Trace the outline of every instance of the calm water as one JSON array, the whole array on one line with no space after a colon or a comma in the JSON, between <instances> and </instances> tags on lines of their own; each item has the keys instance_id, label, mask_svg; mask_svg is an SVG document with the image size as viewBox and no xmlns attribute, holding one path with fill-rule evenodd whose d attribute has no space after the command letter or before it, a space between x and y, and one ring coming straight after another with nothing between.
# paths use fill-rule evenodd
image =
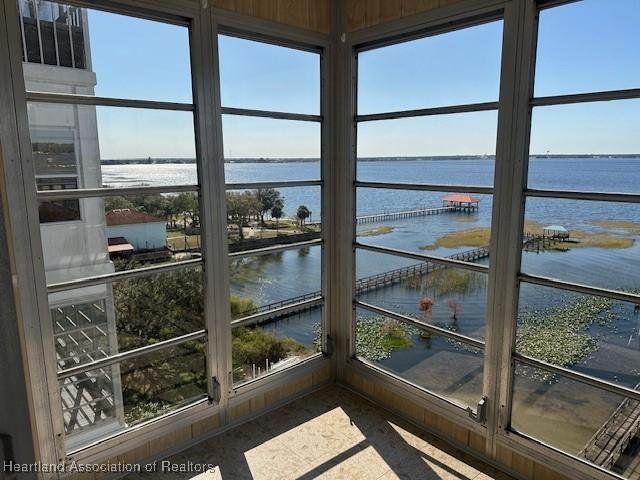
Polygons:
<instances>
[{"instance_id":1,"label":"calm water","mask_svg":"<svg viewBox=\"0 0 640 480\"><path fill-rule=\"evenodd\" d=\"M640 207L629 204L539 199L530 199L526 206L526 218L544 225L559 224L571 230L595 234L619 235L635 241L629 248L574 248L567 252L523 252L522 271L608 288L640 288L640 230L602 228L593 222L605 220L640 221ZM547 382L519 377L515 393L514 426L542 438L552 429L556 432L555 444L576 453L620 402L583 385L564 382ZM413 347L395 352L391 358L381 361L381 365L421 385L463 403L474 404L479 398L482 387L482 356L437 338L427 341L415 335ZM265 304L320 290L320 247L300 251L289 251L267 258L246 259L231 272L233 294L254 298L257 304ZM640 192L640 159L531 159L528 186L535 188L635 193ZM600 339L598 349L575 369L632 386L640 380L639 316L629 304L615 307L615 321L603 326L591 326L587 334ZM463 160L362 161L357 165L360 180L478 185L493 185L493 160ZM384 235L359 237L362 242L415 251L450 232L491 226L492 196L479 196L480 210L474 214L445 214L358 226L360 233L383 225L393 227L393 232ZM482 338L484 334L486 306L486 282L482 278L465 294L442 295L436 302L429 320L473 337ZM185 184L196 183L195 165L103 166L103 183L115 186ZM357 215L439 206L443 193L359 189L357 196ZM271 164L225 164L226 182L314 179L319 177L319 164L315 162ZM386 288L365 293L361 299L408 315L419 316L418 300L428 292L420 285L397 284ZM544 308L572 300L571 294L528 285L521 288L520 309ZM356 261L359 278L417 262L368 252L358 252ZM308 344L314 341L313 327L320 317L317 312L279 322L269 328ZM316 220L321 212L319 188L283 188L286 214L291 215L299 205L308 205ZM453 326L448 301L454 299L462 306ZM427 251L435 255L448 255L468 248L437 248ZM546 420L538 421L543 413Z\"/></svg>"}]
</instances>

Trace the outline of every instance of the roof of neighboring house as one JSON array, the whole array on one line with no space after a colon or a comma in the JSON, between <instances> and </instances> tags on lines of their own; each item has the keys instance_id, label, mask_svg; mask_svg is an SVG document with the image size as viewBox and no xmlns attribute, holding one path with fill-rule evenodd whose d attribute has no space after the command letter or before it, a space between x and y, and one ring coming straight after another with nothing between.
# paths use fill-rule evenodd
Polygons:
<instances>
[{"instance_id":1,"label":"roof of neighboring house","mask_svg":"<svg viewBox=\"0 0 640 480\"><path fill-rule=\"evenodd\" d=\"M134 251L134 248L128 241L125 237L112 237L108 239L108 253L120 253L125 252Z\"/></svg>"},{"instance_id":2,"label":"roof of neighboring house","mask_svg":"<svg viewBox=\"0 0 640 480\"><path fill-rule=\"evenodd\" d=\"M457 202L468 203L473 203L478 202L481 200L477 198L469 195L461 194L450 194L443 197L443 201Z\"/></svg>"},{"instance_id":3,"label":"roof of neighboring house","mask_svg":"<svg viewBox=\"0 0 640 480\"><path fill-rule=\"evenodd\" d=\"M165 223L165 220L134 209L117 209L109 211L105 215L107 226L128 225L132 224L153 223Z\"/></svg>"}]
</instances>

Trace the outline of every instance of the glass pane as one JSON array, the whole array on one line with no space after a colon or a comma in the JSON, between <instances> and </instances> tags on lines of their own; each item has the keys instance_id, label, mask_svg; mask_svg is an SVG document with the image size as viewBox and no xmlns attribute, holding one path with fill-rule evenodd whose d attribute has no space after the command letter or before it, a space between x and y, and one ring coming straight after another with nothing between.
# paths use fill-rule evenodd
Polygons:
<instances>
[{"instance_id":1,"label":"glass pane","mask_svg":"<svg viewBox=\"0 0 640 480\"><path fill-rule=\"evenodd\" d=\"M207 389L207 376L203 342L192 342L125 361L119 364L90 371L60 381L60 391L63 408L67 448L73 448L125 429L206 397Z\"/></svg>"},{"instance_id":2,"label":"glass pane","mask_svg":"<svg viewBox=\"0 0 640 480\"><path fill-rule=\"evenodd\" d=\"M231 309L233 318L239 318L254 314L267 312L285 305L302 301L321 295L321 258L322 250L320 246L314 246L263 255L230 260Z\"/></svg>"},{"instance_id":3,"label":"glass pane","mask_svg":"<svg viewBox=\"0 0 640 480\"><path fill-rule=\"evenodd\" d=\"M545 96L631 88L638 88L640 84L640 63L638 59L640 40L637 34L637 26L640 21L640 4L635 0L584 0L553 8L545 9L540 12L536 69L535 96Z\"/></svg>"},{"instance_id":4,"label":"glass pane","mask_svg":"<svg viewBox=\"0 0 640 480\"><path fill-rule=\"evenodd\" d=\"M640 234L640 205L622 203L540 198L528 198L526 204L525 226L526 242L522 258L522 270L527 273L553 277L563 280L619 290L637 289L640 284L640 245L637 241Z\"/></svg>"},{"instance_id":5,"label":"glass pane","mask_svg":"<svg viewBox=\"0 0 640 480\"><path fill-rule=\"evenodd\" d=\"M232 349L233 377L234 383L242 383L270 373L274 373L288 367L292 366L321 351L321 307L315 307L281 317L274 318L257 326L246 326L234 328L232 332Z\"/></svg>"},{"instance_id":6,"label":"glass pane","mask_svg":"<svg viewBox=\"0 0 640 480\"><path fill-rule=\"evenodd\" d=\"M381 368L390 372L431 392L455 402L464 407L470 406L474 408L482 394L483 360L482 351L458 342L420 330L413 326L359 309L356 312L356 355L374 363Z\"/></svg>"},{"instance_id":7,"label":"glass pane","mask_svg":"<svg viewBox=\"0 0 640 480\"><path fill-rule=\"evenodd\" d=\"M42 63L38 25L36 11L36 5L34 0L19 0L19 8L22 19L22 32L24 36L23 45L23 60L35 63ZM24 51L26 47L26 52Z\"/></svg>"},{"instance_id":8,"label":"glass pane","mask_svg":"<svg viewBox=\"0 0 640 480\"><path fill-rule=\"evenodd\" d=\"M356 292L358 300L453 331L464 335L482 339L484 335L487 297L487 275L456 268L447 268L430 263L421 263L409 260L410 265L388 270L384 272L358 278L356 285ZM363 251L358 251L357 261L367 264L385 265L393 261L394 256Z\"/></svg>"},{"instance_id":9,"label":"glass pane","mask_svg":"<svg viewBox=\"0 0 640 480\"><path fill-rule=\"evenodd\" d=\"M358 55L358 113L363 114L492 101L498 101L502 37L502 20L363 52Z\"/></svg>"},{"instance_id":10,"label":"glass pane","mask_svg":"<svg viewBox=\"0 0 640 480\"><path fill-rule=\"evenodd\" d=\"M218 42L220 69L221 99L223 107L229 107L311 114L320 114L320 54L223 35L219 35Z\"/></svg>"},{"instance_id":11,"label":"glass pane","mask_svg":"<svg viewBox=\"0 0 640 480\"><path fill-rule=\"evenodd\" d=\"M359 181L399 182L458 185L493 186L497 128L497 111L480 112L364 122L358 124L357 141L358 152L357 175Z\"/></svg>"},{"instance_id":12,"label":"glass pane","mask_svg":"<svg viewBox=\"0 0 640 480\"><path fill-rule=\"evenodd\" d=\"M265 181L308 180L320 178L321 135L321 123L305 122L230 115L223 115L223 126L225 166L225 179L227 183Z\"/></svg>"},{"instance_id":13,"label":"glass pane","mask_svg":"<svg viewBox=\"0 0 640 480\"><path fill-rule=\"evenodd\" d=\"M534 357L549 363L571 368L580 372L633 388L640 382L640 341L638 328L640 324L640 308L630 303L522 283L520 287L518 324L516 348L519 353Z\"/></svg>"},{"instance_id":14,"label":"glass pane","mask_svg":"<svg viewBox=\"0 0 640 480\"><path fill-rule=\"evenodd\" d=\"M180 102L192 102L191 72L188 28L91 9L74 7L66 4L37 0L43 57L44 63L40 59L37 27L34 18L24 16L25 38L29 62L74 67L51 71L34 68L28 64L24 67L28 90L51 92L78 93L110 97ZM32 0L20 0L23 14L32 12Z\"/></svg>"},{"instance_id":15,"label":"glass pane","mask_svg":"<svg viewBox=\"0 0 640 480\"><path fill-rule=\"evenodd\" d=\"M640 460L638 448L637 429L637 419L639 403L570 379L550 374L545 371L516 363L516 374L514 384L513 408L511 425L513 429L602 467L629 478L633 478L634 465Z\"/></svg>"},{"instance_id":16,"label":"glass pane","mask_svg":"<svg viewBox=\"0 0 640 480\"><path fill-rule=\"evenodd\" d=\"M492 197L488 195L477 195L397 190L391 189L357 188L357 240L362 243L382 246L473 262L488 263L492 204Z\"/></svg>"},{"instance_id":17,"label":"glass pane","mask_svg":"<svg viewBox=\"0 0 640 480\"><path fill-rule=\"evenodd\" d=\"M533 109L528 185L533 188L634 193L640 190L640 141L636 126L640 120L640 100L629 100L543 107Z\"/></svg>"},{"instance_id":18,"label":"glass pane","mask_svg":"<svg viewBox=\"0 0 640 480\"><path fill-rule=\"evenodd\" d=\"M193 192L184 192L177 194L156 194L116 196L101 198L85 198L78 200L46 201L40 203L42 247L48 284L73 280L79 278L135 268L147 265L199 257L201 249L200 216L198 195ZM61 215L80 211L77 221L60 223Z\"/></svg>"},{"instance_id":19,"label":"glass pane","mask_svg":"<svg viewBox=\"0 0 640 480\"><path fill-rule=\"evenodd\" d=\"M59 369L66 369L95 360L197 331L205 328L202 271L198 269L185 269L177 271L153 275L102 285L57 293L49 295ZM95 297L92 302L83 301L89 297Z\"/></svg>"},{"instance_id":20,"label":"glass pane","mask_svg":"<svg viewBox=\"0 0 640 480\"><path fill-rule=\"evenodd\" d=\"M78 188L85 188L175 185L197 185L193 113L118 107L100 107L56 104L28 103L28 111L37 178L51 176L77 176Z\"/></svg>"},{"instance_id":21,"label":"glass pane","mask_svg":"<svg viewBox=\"0 0 640 480\"><path fill-rule=\"evenodd\" d=\"M226 193L229 246L230 251L234 252L316 239L321 238L321 188L317 187L291 187L274 189L270 188L251 190L230 190Z\"/></svg>"}]
</instances>

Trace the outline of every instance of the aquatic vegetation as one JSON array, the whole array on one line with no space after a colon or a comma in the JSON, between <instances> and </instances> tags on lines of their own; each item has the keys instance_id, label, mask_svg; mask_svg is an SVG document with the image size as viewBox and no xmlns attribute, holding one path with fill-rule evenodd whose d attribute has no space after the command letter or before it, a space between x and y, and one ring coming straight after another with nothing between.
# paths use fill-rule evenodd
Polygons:
<instances>
[{"instance_id":1,"label":"aquatic vegetation","mask_svg":"<svg viewBox=\"0 0 640 480\"><path fill-rule=\"evenodd\" d=\"M414 278L406 280L409 282L418 282L417 285L422 287L435 297L451 294L467 294L485 287L486 283L486 276L465 270L448 268L440 268L420 278Z\"/></svg>"},{"instance_id":2,"label":"aquatic vegetation","mask_svg":"<svg viewBox=\"0 0 640 480\"><path fill-rule=\"evenodd\" d=\"M356 354L361 357L375 361L384 359L390 357L393 351L413 346L413 342L410 337L418 333L417 329L404 323L382 317L372 317L358 316L356 324Z\"/></svg>"},{"instance_id":3,"label":"aquatic vegetation","mask_svg":"<svg viewBox=\"0 0 640 480\"><path fill-rule=\"evenodd\" d=\"M578 230L571 232L571 238L577 240L577 243L570 243L571 248L585 248L590 247L594 248L615 249L623 249L632 247L635 243L635 239L618 235L614 235L606 233L591 233Z\"/></svg>"},{"instance_id":4,"label":"aquatic vegetation","mask_svg":"<svg viewBox=\"0 0 640 480\"><path fill-rule=\"evenodd\" d=\"M625 230L633 234L640 234L640 222L629 221L623 220L595 220L590 222L591 224L599 227L605 229L621 230Z\"/></svg>"},{"instance_id":5,"label":"aquatic vegetation","mask_svg":"<svg viewBox=\"0 0 640 480\"><path fill-rule=\"evenodd\" d=\"M467 247L483 247L489 245L490 235L490 229L486 227L477 227L448 233L440 237L432 244L423 245L418 248L421 250L433 250L442 247L448 248Z\"/></svg>"},{"instance_id":6,"label":"aquatic vegetation","mask_svg":"<svg viewBox=\"0 0 640 480\"><path fill-rule=\"evenodd\" d=\"M516 339L516 350L520 353L557 365L565 367L579 363L587 358L599 348L599 339L587 333L589 326L594 324L605 325L611 322L615 317L611 309L613 300L597 297L581 297L576 300L562 306L541 310L534 310L521 313L518 319L519 326Z\"/></svg>"},{"instance_id":7,"label":"aquatic vegetation","mask_svg":"<svg viewBox=\"0 0 640 480\"><path fill-rule=\"evenodd\" d=\"M357 237L367 237L378 236L388 234L394 232L394 227L390 226L382 226L375 228L361 231L357 233Z\"/></svg>"}]
</instances>

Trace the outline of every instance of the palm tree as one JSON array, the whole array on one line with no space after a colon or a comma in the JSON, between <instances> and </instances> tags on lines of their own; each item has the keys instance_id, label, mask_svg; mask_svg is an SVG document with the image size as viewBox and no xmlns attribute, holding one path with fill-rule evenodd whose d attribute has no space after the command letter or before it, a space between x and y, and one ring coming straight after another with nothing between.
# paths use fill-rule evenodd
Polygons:
<instances>
[{"instance_id":1,"label":"palm tree","mask_svg":"<svg viewBox=\"0 0 640 480\"><path fill-rule=\"evenodd\" d=\"M274 205L271 209L271 217L276 219L276 234L278 234L279 230L279 220L283 215L283 207L284 205L282 199L281 200L280 198L275 201Z\"/></svg>"},{"instance_id":2,"label":"palm tree","mask_svg":"<svg viewBox=\"0 0 640 480\"><path fill-rule=\"evenodd\" d=\"M300 205L297 210L296 216L299 221L301 229L304 224L304 222L311 214L310 210L304 205Z\"/></svg>"}]
</instances>

